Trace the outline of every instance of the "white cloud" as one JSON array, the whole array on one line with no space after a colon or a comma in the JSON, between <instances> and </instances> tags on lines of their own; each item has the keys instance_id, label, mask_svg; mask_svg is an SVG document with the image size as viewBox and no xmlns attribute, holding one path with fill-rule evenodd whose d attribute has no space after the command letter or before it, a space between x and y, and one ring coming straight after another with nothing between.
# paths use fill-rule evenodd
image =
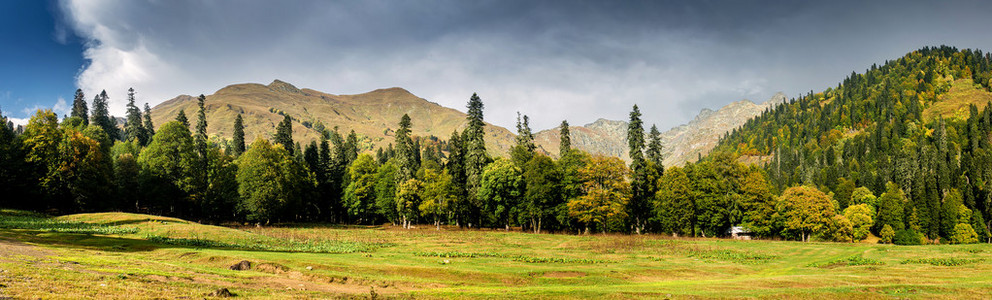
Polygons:
<instances>
[{"instance_id":1,"label":"white cloud","mask_svg":"<svg viewBox=\"0 0 992 300\"><path fill-rule=\"evenodd\" d=\"M15 127L19 125L22 126L26 126L29 120L30 119L24 118L16 118L8 117L7 119L14 124Z\"/></svg>"},{"instance_id":2,"label":"white cloud","mask_svg":"<svg viewBox=\"0 0 992 300\"><path fill-rule=\"evenodd\" d=\"M716 7L687 7L683 4L660 2L614 6L597 3L582 5L557 5L546 2L511 1L389 2L368 1L352 2L303 1L281 2L225 1L157 1L65 0L59 4L69 25L88 42L84 56L89 61L77 78L77 84L89 96L105 89L110 96L111 114L123 115L128 87L136 88L139 103L156 104L181 94L209 94L229 84L249 82L266 83L276 79L334 94L360 93L397 85L438 104L462 110L470 94L477 91L486 104L486 120L513 129L517 111L530 115L534 129L551 128L567 118L573 124L583 124L601 117L625 120L632 104L639 104L646 123L666 128L688 121L703 107L714 108L746 97L760 103L779 90L791 94L833 86L852 70L894 57L927 44L911 45L892 34L882 37L850 28L872 27L877 18L843 14L884 15L884 5L862 9L841 9L822 4L760 5L727 3ZM940 28L927 30L909 27L916 37L944 36ZM841 27L825 27L819 21L830 20L839 14L848 19ZM952 22L930 22L924 26L953 26Z\"/></svg>"}]
</instances>

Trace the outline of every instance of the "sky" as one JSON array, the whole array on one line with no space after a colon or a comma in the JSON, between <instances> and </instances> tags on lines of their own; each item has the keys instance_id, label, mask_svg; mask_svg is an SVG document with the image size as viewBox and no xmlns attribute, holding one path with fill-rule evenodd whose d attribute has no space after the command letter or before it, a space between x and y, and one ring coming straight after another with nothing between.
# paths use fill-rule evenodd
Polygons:
<instances>
[{"instance_id":1,"label":"sky","mask_svg":"<svg viewBox=\"0 0 992 300\"><path fill-rule=\"evenodd\" d=\"M529 116L534 130L556 127L564 119L577 126L602 118L626 120L633 104L639 106L646 124L656 124L662 131L689 121L703 108L715 109L742 98L762 103L778 91L793 96L834 86L846 76L926 46L946 45L992 51L992 35L985 20L992 18L992 1L520 1L514 0L476 1L451 0L383 1L241 1L227 0L113 1L95 0L55 2L12 0L0 2L0 39L16 42L0 47L0 108L6 116L28 118L36 108L51 108L63 115L76 88L81 88L89 99L103 89L109 93L112 114L122 115L127 88L134 87L139 102L153 105L182 94L210 94L227 85L252 82L266 84L274 79L333 94L356 94L387 87L401 87L427 100L463 111L471 93L478 93L485 103L486 121L513 129L518 111Z\"/></svg>"}]
</instances>

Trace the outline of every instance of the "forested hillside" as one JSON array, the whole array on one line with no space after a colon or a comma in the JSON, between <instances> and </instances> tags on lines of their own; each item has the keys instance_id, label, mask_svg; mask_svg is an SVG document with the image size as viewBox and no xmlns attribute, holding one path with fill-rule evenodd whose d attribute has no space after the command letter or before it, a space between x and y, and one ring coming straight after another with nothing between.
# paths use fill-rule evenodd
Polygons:
<instances>
[{"instance_id":1,"label":"forested hillside","mask_svg":"<svg viewBox=\"0 0 992 300\"><path fill-rule=\"evenodd\" d=\"M722 139L717 150L746 156L762 162L768 178L778 192L795 185L809 185L832 194L840 211L855 204L868 203L877 208L877 216L873 231L878 235L886 225L905 235L923 237L931 240L948 239L965 231L962 225L972 225L980 239L987 239L992 211L992 113L988 104L992 97L989 91L992 66L990 55L981 51L942 46L934 48L924 48L878 66L874 65L863 73L853 73L835 87L816 93L811 92L767 111Z\"/></svg>"}]
</instances>

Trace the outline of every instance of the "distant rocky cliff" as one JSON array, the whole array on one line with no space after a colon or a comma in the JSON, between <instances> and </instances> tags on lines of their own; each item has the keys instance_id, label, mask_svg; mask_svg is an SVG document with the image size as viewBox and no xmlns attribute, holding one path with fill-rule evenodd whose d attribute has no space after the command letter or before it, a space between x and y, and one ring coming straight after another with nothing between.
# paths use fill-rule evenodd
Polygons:
<instances>
[{"instance_id":1,"label":"distant rocky cliff","mask_svg":"<svg viewBox=\"0 0 992 300\"><path fill-rule=\"evenodd\" d=\"M694 161L700 156L705 156L716 146L721 136L733 129L743 125L747 120L760 114L768 108L786 101L786 96L780 92L764 103L756 104L749 100L743 100L731 103L717 110L703 109L691 122L673 128L661 134L666 166L683 165L687 162ZM595 154L618 156L629 162L626 139L627 135L627 122L599 119L592 123L581 126L570 126L573 147ZM538 132L535 137L537 145L553 155L558 155L559 129L555 128Z\"/></svg>"}]
</instances>

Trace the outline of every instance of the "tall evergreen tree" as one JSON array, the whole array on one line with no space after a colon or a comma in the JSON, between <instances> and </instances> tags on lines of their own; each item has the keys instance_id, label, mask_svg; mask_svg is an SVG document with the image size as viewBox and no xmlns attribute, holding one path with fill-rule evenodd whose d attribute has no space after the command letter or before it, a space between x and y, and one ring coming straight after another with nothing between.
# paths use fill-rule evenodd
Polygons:
<instances>
[{"instance_id":1,"label":"tall evergreen tree","mask_svg":"<svg viewBox=\"0 0 992 300\"><path fill-rule=\"evenodd\" d=\"M657 128L656 125L652 125L649 135L647 147L645 152L647 161L652 164L654 168L660 171L664 171L663 160L663 155L662 153L663 147L661 143L661 134Z\"/></svg>"},{"instance_id":2,"label":"tall evergreen tree","mask_svg":"<svg viewBox=\"0 0 992 300\"><path fill-rule=\"evenodd\" d=\"M128 103L126 107L127 111L126 115L126 119L124 127L124 140L129 141L133 140L136 141L143 146L148 144L149 138L142 123L142 118L141 111L135 104L135 92L133 88L129 88L128 91Z\"/></svg>"},{"instance_id":3,"label":"tall evergreen tree","mask_svg":"<svg viewBox=\"0 0 992 300\"><path fill-rule=\"evenodd\" d=\"M511 159L518 168L523 168L524 166L534 155L536 147L534 143L534 137L529 126L529 119L525 114L521 122L521 114L518 111L517 122L517 130L516 145L511 150Z\"/></svg>"},{"instance_id":4,"label":"tall evergreen tree","mask_svg":"<svg viewBox=\"0 0 992 300\"><path fill-rule=\"evenodd\" d=\"M120 138L116 125L116 121L109 115L108 104L109 99L105 90L95 97L92 104L93 106L91 118L91 123L101 127L110 138L112 140L119 140Z\"/></svg>"},{"instance_id":5,"label":"tall evergreen tree","mask_svg":"<svg viewBox=\"0 0 992 300\"><path fill-rule=\"evenodd\" d=\"M277 125L277 130L273 141L277 144L282 144L289 153L291 157L293 156L294 144L292 134L292 119L290 116L286 115L281 123Z\"/></svg>"},{"instance_id":6,"label":"tall evergreen tree","mask_svg":"<svg viewBox=\"0 0 992 300\"><path fill-rule=\"evenodd\" d=\"M154 126L152 122L151 115L151 111L150 107L147 102L144 105L144 114L143 116L144 120L143 124L145 133L147 137L149 144L153 135L154 137L155 131Z\"/></svg>"},{"instance_id":7,"label":"tall evergreen tree","mask_svg":"<svg viewBox=\"0 0 992 300\"><path fill-rule=\"evenodd\" d=\"M571 140L569 124L567 120L563 120L560 126L559 158L566 156L571 149Z\"/></svg>"},{"instance_id":8,"label":"tall evergreen tree","mask_svg":"<svg viewBox=\"0 0 992 300\"><path fill-rule=\"evenodd\" d=\"M446 166L452 181L452 192L455 198L453 201L452 209L455 215L455 222L460 226L464 226L463 219L461 219L467 215L469 207L466 202L466 182L467 180L465 170L465 151L464 144L458 131L454 130L451 137L448 142L448 160Z\"/></svg>"},{"instance_id":9,"label":"tall evergreen tree","mask_svg":"<svg viewBox=\"0 0 992 300\"><path fill-rule=\"evenodd\" d=\"M477 196L480 185L481 179L484 169L489 162L486 150L484 138L484 121L483 110L484 106L480 97L473 93L468 103L468 113L467 115L468 125L463 134L464 136L463 141L465 150L466 189L472 212L477 218L482 218L477 210L481 207L481 203Z\"/></svg>"},{"instance_id":10,"label":"tall evergreen tree","mask_svg":"<svg viewBox=\"0 0 992 300\"><path fill-rule=\"evenodd\" d=\"M634 105L630 115L627 138L631 163L631 171L632 179L630 184L632 193L628 205L628 213L631 218L633 228L635 232L639 234L644 230L647 221L650 216L650 208L648 198L651 191L644 156L644 135L643 122L640 117L642 116L637 105Z\"/></svg>"},{"instance_id":11,"label":"tall evergreen tree","mask_svg":"<svg viewBox=\"0 0 992 300\"><path fill-rule=\"evenodd\" d=\"M416 154L418 150L414 148L414 144L410 136L412 123L410 117L404 113L399 123L399 127L396 131L395 139L397 166L398 168L396 182L401 183L413 178L417 171Z\"/></svg>"},{"instance_id":12,"label":"tall evergreen tree","mask_svg":"<svg viewBox=\"0 0 992 300\"><path fill-rule=\"evenodd\" d=\"M180 110L175 119L177 121L184 126L189 130L189 126L190 124L188 119L184 111L185 110Z\"/></svg>"},{"instance_id":13,"label":"tall evergreen tree","mask_svg":"<svg viewBox=\"0 0 992 300\"><path fill-rule=\"evenodd\" d=\"M78 117L82 119L84 124L88 124L89 120L88 109L87 104L84 98L84 95L81 89L77 89L75 93L71 115L73 117Z\"/></svg>"},{"instance_id":14,"label":"tall evergreen tree","mask_svg":"<svg viewBox=\"0 0 992 300\"><path fill-rule=\"evenodd\" d=\"M236 118L234 123L232 143L232 152L233 156L240 156L245 150L245 137L243 121L242 115L238 114Z\"/></svg>"}]
</instances>

